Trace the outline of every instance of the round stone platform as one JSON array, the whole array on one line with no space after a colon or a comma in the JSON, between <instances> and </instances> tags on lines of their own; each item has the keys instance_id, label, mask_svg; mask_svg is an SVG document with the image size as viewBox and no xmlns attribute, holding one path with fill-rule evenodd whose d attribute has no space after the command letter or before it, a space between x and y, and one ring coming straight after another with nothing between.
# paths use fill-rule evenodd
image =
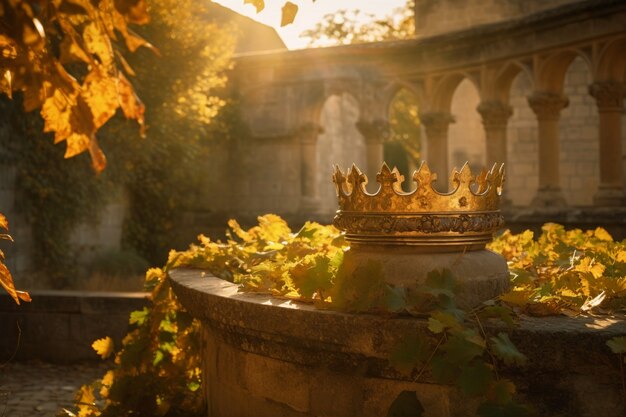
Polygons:
<instances>
[{"instance_id":1,"label":"round stone platform","mask_svg":"<svg viewBox=\"0 0 626 417\"><path fill-rule=\"evenodd\" d=\"M237 286L197 270L181 269L170 272L172 285L183 306L202 322L205 339L204 358L205 391L208 405L207 416L386 416L393 401L405 391L414 392L424 410L423 416L472 416L477 402L464 398L451 387L435 384L423 376L417 383L412 376L401 375L389 363L390 353L407 334L425 331L427 323L423 320L402 316L383 316L368 314L350 314L316 309L310 305L264 295L238 292ZM505 331L528 358L528 364L522 368L499 366L499 373L515 381L522 400L532 404L542 416L621 417L625 414L618 358L606 347L606 339L626 335L626 324L622 317L538 318L523 317L516 328L510 330L493 323L483 323L488 334Z\"/></svg>"}]
</instances>

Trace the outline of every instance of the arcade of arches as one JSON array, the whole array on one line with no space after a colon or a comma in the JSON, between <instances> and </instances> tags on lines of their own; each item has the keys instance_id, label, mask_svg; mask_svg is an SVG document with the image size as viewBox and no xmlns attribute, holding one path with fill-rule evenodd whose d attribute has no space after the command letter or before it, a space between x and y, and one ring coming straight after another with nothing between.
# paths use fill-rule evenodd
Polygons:
<instances>
[{"instance_id":1,"label":"arcade of arches","mask_svg":"<svg viewBox=\"0 0 626 417\"><path fill-rule=\"evenodd\" d=\"M373 179L382 162L389 131L389 106L398 91L411 92L419 106L421 156L438 174L439 189L445 189L449 171L467 160L472 167L490 166L494 162L505 162L507 169L505 197L508 215L518 220L541 213L561 214L561 222L576 212L607 219L607 212L623 223L626 206L624 179L626 175L626 119L624 112L626 73L626 2L609 0L601 2L593 1L555 2L555 7L523 16L411 40L237 56L234 76L250 138L236 146L235 152L248 164L243 172L231 167L235 197L221 202L224 210L234 213L278 212L288 217L291 212L329 220L337 205L329 174L334 161L345 169L354 162Z\"/></svg>"}]
</instances>

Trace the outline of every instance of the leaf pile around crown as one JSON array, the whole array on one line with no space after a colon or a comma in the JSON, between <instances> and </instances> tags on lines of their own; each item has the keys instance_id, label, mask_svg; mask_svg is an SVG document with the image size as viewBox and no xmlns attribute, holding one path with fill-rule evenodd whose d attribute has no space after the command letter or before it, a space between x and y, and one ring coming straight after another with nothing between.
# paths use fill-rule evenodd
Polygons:
<instances>
[{"instance_id":1,"label":"leaf pile around crown","mask_svg":"<svg viewBox=\"0 0 626 417\"><path fill-rule=\"evenodd\" d=\"M412 176L417 188L408 192L402 190L403 177L395 167L391 169L384 163L376 178L380 186L376 193L370 194L365 189L368 179L354 164L346 174L335 165L333 177L340 206L334 221L335 226L346 233L348 241L359 244L383 244L428 246L432 249L450 250L455 246L462 246L466 249L480 249L492 239L492 234L504 224L499 205L504 179L504 166L496 164L488 171L484 168L477 176L473 175L467 163L459 170L453 170L450 180L450 191L444 193L432 188L437 178L436 174L431 172L425 161Z\"/></svg>"}]
</instances>

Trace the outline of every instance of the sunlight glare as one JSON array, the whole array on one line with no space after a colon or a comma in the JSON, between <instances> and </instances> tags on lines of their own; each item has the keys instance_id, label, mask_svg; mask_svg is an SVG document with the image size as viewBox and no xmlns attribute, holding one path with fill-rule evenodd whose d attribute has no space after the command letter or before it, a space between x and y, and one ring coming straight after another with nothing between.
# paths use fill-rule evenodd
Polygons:
<instances>
[{"instance_id":1,"label":"sunlight glare","mask_svg":"<svg viewBox=\"0 0 626 417\"><path fill-rule=\"evenodd\" d=\"M284 27L280 28L281 14L281 9L286 0L266 0L265 9L257 14L255 7L251 4L244 4L242 0L215 0L215 2L262 23L274 27L289 49L297 49L306 48L308 40L300 37L302 32L315 26L317 22L321 21L325 15L344 9L362 11L361 16L372 14L379 19L391 14L394 9L405 5L407 0L334 0L290 0L299 6L299 10L294 22Z\"/></svg>"}]
</instances>

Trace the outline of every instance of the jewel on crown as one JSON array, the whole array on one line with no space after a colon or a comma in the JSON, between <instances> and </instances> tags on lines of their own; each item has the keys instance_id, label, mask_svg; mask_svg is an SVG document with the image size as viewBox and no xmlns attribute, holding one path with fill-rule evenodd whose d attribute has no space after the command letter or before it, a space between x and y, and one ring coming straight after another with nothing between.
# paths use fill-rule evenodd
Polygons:
<instances>
[{"instance_id":1,"label":"jewel on crown","mask_svg":"<svg viewBox=\"0 0 626 417\"><path fill-rule=\"evenodd\" d=\"M496 164L488 171L484 168L477 176L473 175L467 163L459 170L452 170L449 192L439 192L433 186L438 176L430 170L425 161L412 177L416 188L405 193L402 188L404 178L395 167L391 170L385 162L375 178L380 185L378 190L372 194L366 191L367 177L354 164L346 174L336 166L333 174L339 205L334 224L341 230L345 231L347 239L353 243L428 245L464 245L469 249L479 249L491 240L493 232L504 225L499 206L504 180L504 166Z\"/></svg>"}]
</instances>

